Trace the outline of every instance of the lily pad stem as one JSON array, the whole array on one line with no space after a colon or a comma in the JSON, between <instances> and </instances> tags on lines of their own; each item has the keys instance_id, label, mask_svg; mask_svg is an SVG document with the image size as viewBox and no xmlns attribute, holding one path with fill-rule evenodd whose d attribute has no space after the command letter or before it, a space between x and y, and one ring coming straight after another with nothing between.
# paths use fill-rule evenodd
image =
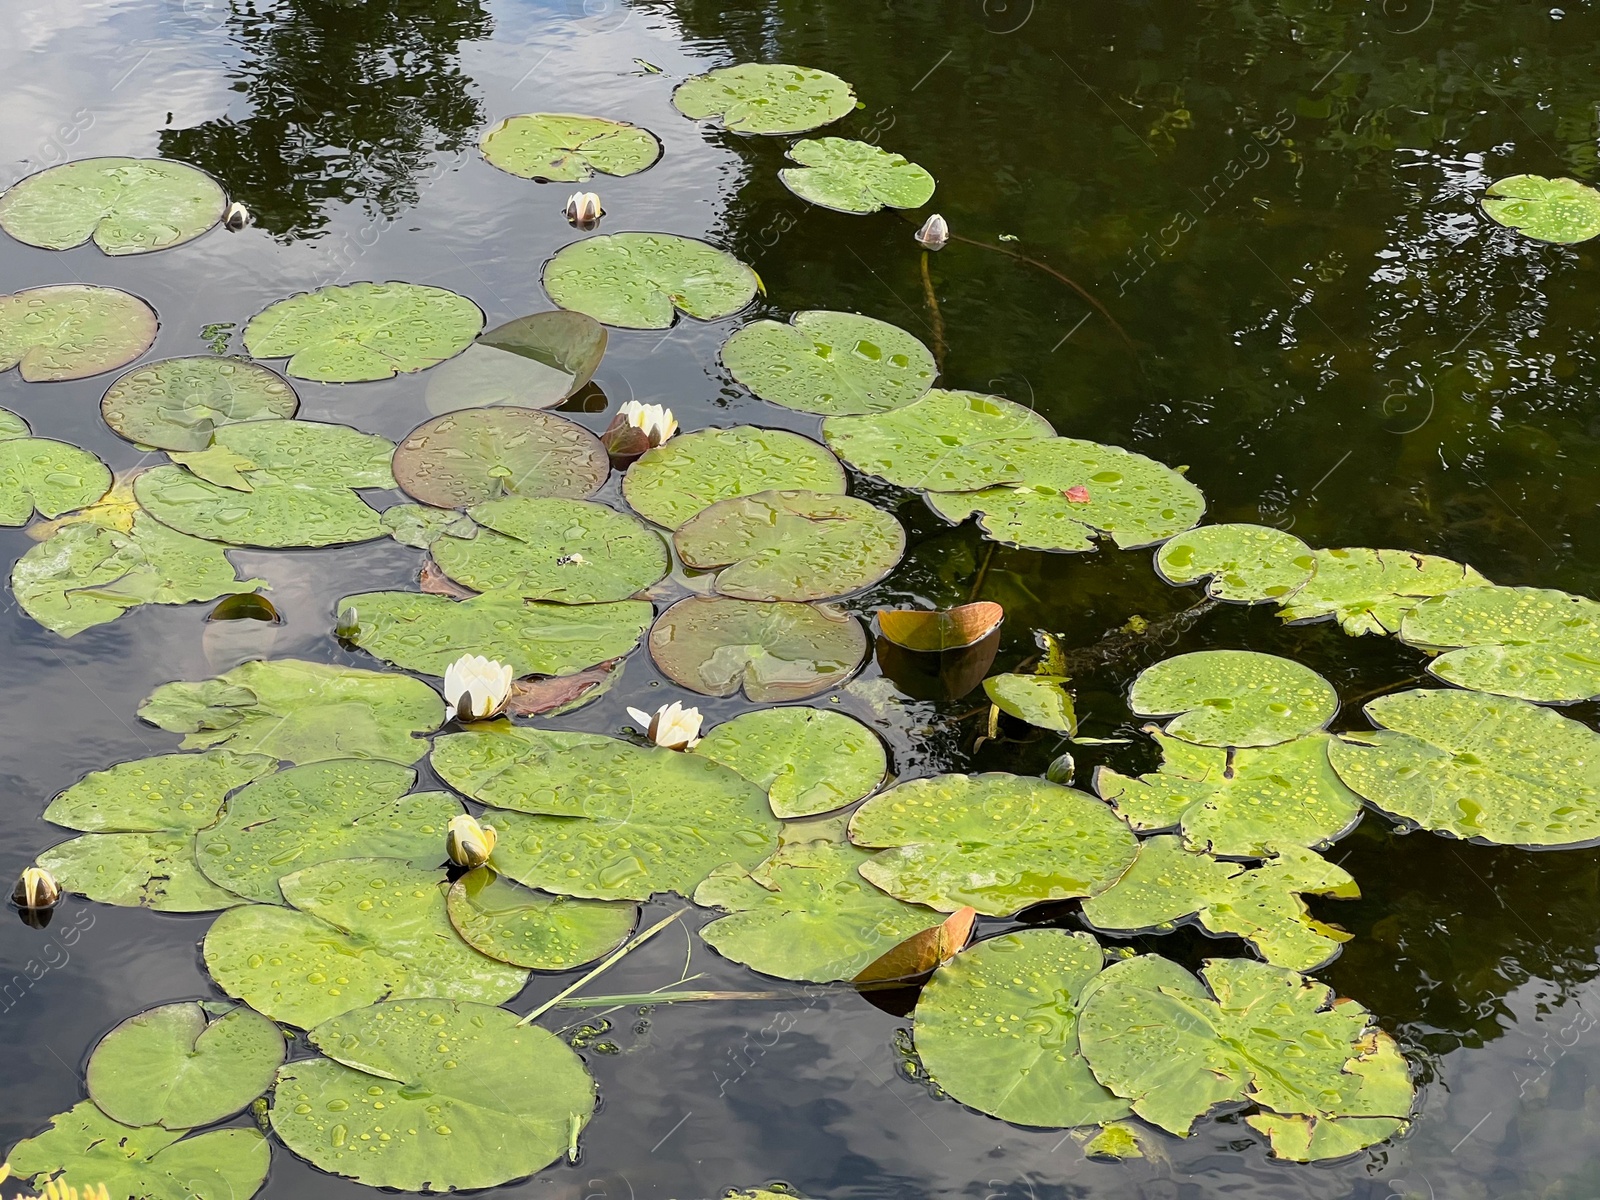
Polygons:
<instances>
[{"instance_id":1,"label":"lily pad stem","mask_svg":"<svg viewBox=\"0 0 1600 1200\"><path fill-rule=\"evenodd\" d=\"M945 351L946 351L943 320L931 279L928 250L924 250L921 255L920 271L926 300L930 311L934 344L933 349L937 367L940 373L944 372Z\"/></svg>"},{"instance_id":2,"label":"lily pad stem","mask_svg":"<svg viewBox=\"0 0 1600 1200\"><path fill-rule=\"evenodd\" d=\"M1101 302L1084 288L1061 272L1040 261L998 245L976 240L952 232L951 239L1000 253L1044 271L1068 286L1090 304L1105 318L1131 351L1136 352L1136 348L1128 335ZM926 279L926 252L924 252L924 273Z\"/></svg>"}]
</instances>

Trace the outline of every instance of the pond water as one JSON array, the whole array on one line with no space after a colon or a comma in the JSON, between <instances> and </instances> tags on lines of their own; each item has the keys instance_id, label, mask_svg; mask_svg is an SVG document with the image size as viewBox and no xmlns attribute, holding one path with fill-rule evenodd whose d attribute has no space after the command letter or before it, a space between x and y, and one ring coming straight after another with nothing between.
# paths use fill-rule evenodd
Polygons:
<instances>
[{"instance_id":1,"label":"pond water","mask_svg":"<svg viewBox=\"0 0 1600 1200\"><path fill-rule=\"evenodd\" d=\"M614 331L596 380L609 405L566 414L599 432L625 399L669 404L686 429L751 422L816 435L818 419L756 400L718 362L720 344L745 319L815 308L858 311L903 326L937 349L946 386L999 394L1039 410L1064 434L1117 444L1187 470L1207 499L1207 520L1275 524L1318 546L1391 546L1468 561L1497 582L1600 595L1600 410L1594 405L1596 245L1547 246L1489 222L1475 203L1491 180L1522 172L1593 179L1600 17L1591 6L1384 0L1358 4L981 0L713 4L692 0L10 0L0 18L5 184L64 159L120 154L176 158L207 169L256 215L254 227L134 260L0 243L1 292L66 281L117 285L148 299L162 318L154 358L206 352L205 327L230 335L273 300L331 282L399 279L469 295L494 324L546 308L540 265L575 236L561 214L568 187L516 180L478 157L479 130L513 112L593 112L647 126L665 146L653 170L595 184L608 210L601 231L659 230L706 238L754 266L766 288L757 313L658 332ZM1310 902L1355 936L1320 978L1369 1008L1417 1067L1420 1105L1408 1136L1323 1166L1275 1161L1238 1114L1203 1121L1187 1141L1156 1134L1144 1161L1090 1162L1063 1132L1013 1127L939 1098L905 1071L895 1034L909 1022L845 993L621 1010L585 1054L603 1100L580 1154L496 1195L617 1200L706 1196L781 1179L809 1197L1449 1197L1587 1197L1600 1185L1600 1036L1593 1033L1600 924L1600 861L1590 849L1536 854L1399 832L1373 813L1329 854L1360 882L1361 900ZM1130 774L1155 762L1123 697L1135 673L1168 653L1244 647L1294 657L1333 681L1345 705L1333 729L1365 728L1360 702L1421 678L1423 656L1391 639L1347 637L1330 623L1285 627L1269 607L1224 606L1176 620L1201 594L1162 583L1145 549L1064 556L993 547L970 522L951 529L910 494L858 477L852 490L897 512L911 539L905 562L850 609L998 600L1007 610L1001 667L1032 656L1034 628L1085 651L1140 616L1152 629L1073 660L1084 734L1123 741L1075 747L1080 782L1101 762ZM0 621L7 736L0 746L0 874L11 877L62 834L38 817L48 799L92 769L177 748L177 739L136 719L138 702L163 681L207 678L264 649L205 638L205 606L147 606L67 640L41 630L8 597ZM80 1100L87 1052L113 1024L153 1004L215 994L196 948L212 919L96 905L69 895L47 930L0 922L3 998L0 1139L7 1147ZM908 215L848 216L807 205L777 182L785 144L688 122L669 103L674 85L711 67L748 61L805 63L851 80L863 104L829 133L879 142L928 168L957 241L929 259L930 307ZM385 541L321 551L233 551L241 576L265 577L283 617L270 654L374 667L333 637L335 600L354 591L414 588L422 552ZM1042 773L1063 745L1051 737L985 743L981 697L942 703L905 698L870 665L836 701L880 731L902 779L956 770ZM148 459L102 425L98 403L109 377L43 385L0 374L0 405L125 472ZM399 438L428 417L425 374L350 386L299 383L301 415ZM606 975L601 991L646 990L698 971L709 989L772 986L674 929ZM554 725L618 733L629 706L693 700L716 722L749 705L694 697L662 679L641 652L611 694ZM277 1145L264 1198L371 1194L311 1168ZM1187 963L1244 949L1186 931L1132 942ZM524 1011L569 981L537 977L515 1006ZM8 564L33 544L22 530L1 530ZM1070 906L1028 920L1081 928Z\"/></svg>"}]
</instances>

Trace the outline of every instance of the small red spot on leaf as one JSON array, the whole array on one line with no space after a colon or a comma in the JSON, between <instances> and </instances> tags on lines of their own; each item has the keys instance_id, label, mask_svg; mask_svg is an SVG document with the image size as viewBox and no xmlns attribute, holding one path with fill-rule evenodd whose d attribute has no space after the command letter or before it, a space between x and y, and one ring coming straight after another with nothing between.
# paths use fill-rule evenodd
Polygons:
<instances>
[{"instance_id":1,"label":"small red spot on leaf","mask_svg":"<svg viewBox=\"0 0 1600 1200\"><path fill-rule=\"evenodd\" d=\"M1089 491L1085 485L1075 485L1068 488L1063 492L1069 503L1080 504L1089 503L1091 499Z\"/></svg>"}]
</instances>

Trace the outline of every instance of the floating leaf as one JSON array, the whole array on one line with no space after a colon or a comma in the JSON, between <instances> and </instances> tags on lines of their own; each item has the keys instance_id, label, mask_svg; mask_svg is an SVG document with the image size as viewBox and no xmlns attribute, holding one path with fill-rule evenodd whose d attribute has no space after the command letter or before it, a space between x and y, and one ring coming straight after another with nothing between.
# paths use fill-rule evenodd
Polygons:
<instances>
[{"instance_id":1,"label":"floating leaf","mask_svg":"<svg viewBox=\"0 0 1600 1200\"><path fill-rule=\"evenodd\" d=\"M0 373L17 366L22 379L31 382L52 382L82 379L120 368L139 358L154 342L159 325L155 311L144 301L118 289L81 284L38 287L0 297Z\"/></svg>"},{"instance_id":2,"label":"floating leaf","mask_svg":"<svg viewBox=\"0 0 1600 1200\"><path fill-rule=\"evenodd\" d=\"M450 920L461 937L481 953L516 966L547 971L564 971L592 962L616 947L636 927L638 907L630 903L576 899L535 892L499 875L488 867L479 867L453 882L446 902Z\"/></svg>"},{"instance_id":3,"label":"floating leaf","mask_svg":"<svg viewBox=\"0 0 1600 1200\"><path fill-rule=\"evenodd\" d=\"M1027 929L978 942L938 969L919 997L915 1012L914 1036L917 1053L932 1079L956 1100L989 1115L1025 1126L1068 1127L1115 1119L1128 1113L1128 1105L1098 1084L1076 1047L1078 1016L1084 992L1101 971L1102 952L1092 936L1053 929Z\"/></svg>"},{"instance_id":4,"label":"floating leaf","mask_svg":"<svg viewBox=\"0 0 1600 1200\"><path fill-rule=\"evenodd\" d=\"M871 793L882 783L888 767L886 751L875 733L844 713L805 707L785 707L748 712L716 727L697 744L694 752L729 767L766 791L774 814L783 819L807 817L838 809Z\"/></svg>"},{"instance_id":5,"label":"floating leaf","mask_svg":"<svg viewBox=\"0 0 1600 1200\"><path fill-rule=\"evenodd\" d=\"M1309 581L1317 566L1313 552L1303 541L1282 530L1250 524L1226 524L1200 527L1177 535L1159 549L1154 560L1158 572L1169 582L1179 586L1207 579L1207 594L1220 599L1246 603L1281 601Z\"/></svg>"},{"instance_id":6,"label":"floating leaf","mask_svg":"<svg viewBox=\"0 0 1600 1200\"><path fill-rule=\"evenodd\" d=\"M325 287L276 302L251 319L243 331L245 348L254 358L290 358L285 371L289 376L323 382L354 382L384 379L425 369L454 356L470 345L483 329L483 313L471 300L440 287L394 282L358 283Z\"/></svg>"},{"instance_id":7,"label":"floating leaf","mask_svg":"<svg viewBox=\"0 0 1600 1200\"><path fill-rule=\"evenodd\" d=\"M1085 1157L1097 1157L1117 1160L1142 1159L1145 1155L1135 1126L1128 1122L1115 1121L1104 1124L1099 1132L1084 1145Z\"/></svg>"},{"instance_id":8,"label":"floating leaf","mask_svg":"<svg viewBox=\"0 0 1600 1200\"><path fill-rule=\"evenodd\" d=\"M846 486L845 472L835 457L819 444L792 432L747 426L704 430L678 437L645 453L630 469L623 480L623 492L630 506L647 520L673 530L718 501L776 490L797 490L842 495Z\"/></svg>"},{"instance_id":9,"label":"floating leaf","mask_svg":"<svg viewBox=\"0 0 1600 1200\"><path fill-rule=\"evenodd\" d=\"M415 499L440 508L463 508L508 496L586 498L594 494L608 477L611 465L604 449L595 435L561 416L524 408L501 407L463 410L436 417L414 430L396 448L393 458L393 473L400 486Z\"/></svg>"},{"instance_id":10,"label":"floating leaf","mask_svg":"<svg viewBox=\"0 0 1600 1200\"><path fill-rule=\"evenodd\" d=\"M868 800L850 819L850 838L859 846L886 849L860 868L863 876L892 895L948 912L968 904L984 915L1008 916L1032 904L1089 895L1111 884L1135 858L1135 836L1104 804L1087 794L1033 778L993 772L975 775L949 774L902 783Z\"/></svg>"},{"instance_id":11,"label":"floating leaf","mask_svg":"<svg viewBox=\"0 0 1600 1200\"><path fill-rule=\"evenodd\" d=\"M544 265L543 283L552 300L563 308L585 313L604 324L637 329L669 329L679 311L701 320L713 320L740 312L755 298L759 283L753 271L732 255L702 241L665 233L623 233L590 237L563 248Z\"/></svg>"},{"instance_id":12,"label":"floating leaf","mask_svg":"<svg viewBox=\"0 0 1600 1200\"><path fill-rule=\"evenodd\" d=\"M660 142L649 131L625 122L572 114L538 113L508 117L485 132L479 141L482 154L491 165L522 178L540 181L584 182L596 172L613 176L630 176L651 167L661 154Z\"/></svg>"},{"instance_id":13,"label":"floating leaf","mask_svg":"<svg viewBox=\"0 0 1600 1200\"><path fill-rule=\"evenodd\" d=\"M1338 710L1338 697L1331 684L1310 668L1278 656L1243 650L1214 650L1179 655L1146 668L1134 681L1128 702L1134 712L1145 717L1179 714L1165 726L1168 735L1201 745L1246 747L1275 745L1325 727Z\"/></svg>"},{"instance_id":14,"label":"floating leaf","mask_svg":"<svg viewBox=\"0 0 1600 1200\"><path fill-rule=\"evenodd\" d=\"M266 597L251 593L231 596L215 606L206 618L207 622L227 622L245 620L282 625L283 619L274 605Z\"/></svg>"},{"instance_id":15,"label":"floating leaf","mask_svg":"<svg viewBox=\"0 0 1600 1200\"><path fill-rule=\"evenodd\" d=\"M852 467L904 487L954 491L984 487L991 483L1012 481L1018 475L1009 452L1024 440L1052 438L1054 430L1042 416L1009 400L971 392L934 389L912 404L864 416L829 416L823 423L823 436L829 448ZM995 442L1008 453L996 452Z\"/></svg>"},{"instance_id":16,"label":"floating leaf","mask_svg":"<svg viewBox=\"0 0 1600 1200\"><path fill-rule=\"evenodd\" d=\"M49 518L98 502L112 486L111 472L96 456L72 444L29 436L26 423L14 414L2 409L5 430L0 435L0 525L25 526L35 511Z\"/></svg>"},{"instance_id":17,"label":"floating leaf","mask_svg":"<svg viewBox=\"0 0 1600 1200\"><path fill-rule=\"evenodd\" d=\"M1582 242L1600 235L1600 191L1569 178L1551 179L1534 175L1518 175L1496 181L1489 186L1482 202L1485 211L1496 223L1516 229L1525 235L1544 242L1567 244Z\"/></svg>"},{"instance_id":18,"label":"floating leaf","mask_svg":"<svg viewBox=\"0 0 1600 1200\"><path fill-rule=\"evenodd\" d=\"M655 749L604 735L516 726L505 721L478 724L463 732L442 736L435 741L429 762L443 781L464 794L487 805L539 815L583 816L591 797L609 797L621 802L631 795L636 782L661 769L678 778L701 779L703 774L693 767L681 770Z\"/></svg>"},{"instance_id":19,"label":"floating leaf","mask_svg":"<svg viewBox=\"0 0 1600 1200\"><path fill-rule=\"evenodd\" d=\"M1402 551L1350 548L1315 551L1316 568L1311 580L1298 591L1289 596L1280 615L1286 621L1310 621L1334 615L1347 635L1398 633L1405 614L1423 599L1462 588L1490 586L1490 582L1474 569L1448 559Z\"/></svg>"},{"instance_id":20,"label":"floating leaf","mask_svg":"<svg viewBox=\"0 0 1600 1200\"><path fill-rule=\"evenodd\" d=\"M898 646L917 652L939 652L962 649L980 643L999 627L1004 618L1004 609L999 603L980 601L945 610L926 611L877 609L878 626L883 637Z\"/></svg>"},{"instance_id":21,"label":"floating leaf","mask_svg":"<svg viewBox=\"0 0 1600 1200\"><path fill-rule=\"evenodd\" d=\"M324 1170L372 1186L420 1192L486 1188L525 1177L561 1158L594 1111L597 1088L580 1059L563 1041L542 1028L520 1025L514 1013L481 1004L433 1000L409 1000L366 1008L332 1020L313 1031L312 1042L328 1057L294 1062L281 1070L271 1117L274 1130L291 1150Z\"/></svg>"},{"instance_id":22,"label":"floating leaf","mask_svg":"<svg viewBox=\"0 0 1600 1200\"><path fill-rule=\"evenodd\" d=\"M984 680L985 691L992 703L1004 713L1038 727L1071 736L1077 731L1077 720L1072 697L1065 686L1069 679L1063 675L1035 675L1010 673L994 676Z\"/></svg>"},{"instance_id":23,"label":"floating leaf","mask_svg":"<svg viewBox=\"0 0 1600 1200\"><path fill-rule=\"evenodd\" d=\"M182 244L207 232L221 220L228 201L225 192L209 174L187 164L161 159L100 157L57 165L23 179L0 196L0 228L24 244L52 250L66 250L92 240L105 254L117 256L151 252Z\"/></svg>"},{"instance_id":24,"label":"floating leaf","mask_svg":"<svg viewBox=\"0 0 1600 1200\"><path fill-rule=\"evenodd\" d=\"M265 367L233 358L203 355L164 360L138 367L119 377L102 397L101 412L109 428L130 442L172 451L200 451L209 446L216 428L234 423L293 417L300 403L294 390L283 378Z\"/></svg>"},{"instance_id":25,"label":"floating leaf","mask_svg":"<svg viewBox=\"0 0 1600 1200\"><path fill-rule=\"evenodd\" d=\"M381 524L397 543L419 549L429 549L436 540L448 533L453 533L463 538L470 538L476 535L477 526L467 514L454 509L444 509L418 504L398 504L385 509L381 516Z\"/></svg>"},{"instance_id":26,"label":"floating leaf","mask_svg":"<svg viewBox=\"0 0 1600 1200\"><path fill-rule=\"evenodd\" d=\"M867 650L866 634L854 616L829 606L690 597L673 605L656 620L648 638L652 659L666 676L685 687L705 695L732 696L742 688L751 702L767 703L804 699L844 683L861 665Z\"/></svg>"},{"instance_id":27,"label":"floating leaf","mask_svg":"<svg viewBox=\"0 0 1600 1200\"><path fill-rule=\"evenodd\" d=\"M745 324L728 339L721 352L723 362L736 380L760 398L795 410L833 416L874 414L911 404L927 393L938 373L933 354L920 340L899 327L854 313L823 311L798 312L788 324L767 320Z\"/></svg>"},{"instance_id":28,"label":"floating leaf","mask_svg":"<svg viewBox=\"0 0 1600 1200\"><path fill-rule=\"evenodd\" d=\"M679 85L672 94L672 103L684 115L697 121L718 117L726 130L757 134L788 134L804 132L838 120L856 108L856 98L849 84L832 73L784 64L745 63L696 76Z\"/></svg>"},{"instance_id":29,"label":"floating leaf","mask_svg":"<svg viewBox=\"0 0 1600 1200\"><path fill-rule=\"evenodd\" d=\"M935 192L935 179L923 168L899 155L865 142L833 137L801 140L790 147L787 156L801 166L779 170L779 178L789 190L808 202L840 212L866 214L885 208L912 209L927 203Z\"/></svg>"},{"instance_id":30,"label":"floating leaf","mask_svg":"<svg viewBox=\"0 0 1600 1200\"><path fill-rule=\"evenodd\" d=\"M440 413L501 404L543 409L560 403L589 384L605 352L608 336L604 326L582 313L557 310L523 316L482 333L462 354L440 365L429 373L426 400L430 411Z\"/></svg>"},{"instance_id":31,"label":"floating leaf","mask_svg":"<svg viewBox=\"0 0 1600 1200\"><path fill-rule=\"evenodd\" d=\"M976 919L976 910L968 906L957 910L939 924L920 931L893 947L853 976L851 981L862 990L870 990L866 985L903 984L918 981L965 949Z\"/></svg>"}]
</instances>

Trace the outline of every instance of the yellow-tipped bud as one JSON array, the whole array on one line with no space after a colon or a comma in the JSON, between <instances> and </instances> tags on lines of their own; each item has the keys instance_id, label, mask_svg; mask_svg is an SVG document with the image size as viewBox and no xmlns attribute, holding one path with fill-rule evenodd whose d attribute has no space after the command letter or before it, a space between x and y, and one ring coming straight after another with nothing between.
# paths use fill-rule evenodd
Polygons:
<instances>
[{"instance_id":1,"label":"yellow-tipped bud","mask_svg":"<svg viewBox=\"0 0 1600 1200\"><path fill-rule=\"evenodd\" d=\"M54 907L61 898L60 887L51 874L42 868L33 865L24 871L14 890L13 901L22 909L46 909Z\"/></svg>"},{"instance_id":2,"label":"yellow-tipped bud","mask_svg":"<svg viewBox=\"0 0 1600 1200\"><path fill-rule=\"evenodd\" d=\"M497 840L497 834L494 826L481 824L473 817L467 814L461 814L451 819L448 827L446 843L447 854L451 862L459 866L473 868L481 866L489 859Z\"/></svg>"}]
</instances>

